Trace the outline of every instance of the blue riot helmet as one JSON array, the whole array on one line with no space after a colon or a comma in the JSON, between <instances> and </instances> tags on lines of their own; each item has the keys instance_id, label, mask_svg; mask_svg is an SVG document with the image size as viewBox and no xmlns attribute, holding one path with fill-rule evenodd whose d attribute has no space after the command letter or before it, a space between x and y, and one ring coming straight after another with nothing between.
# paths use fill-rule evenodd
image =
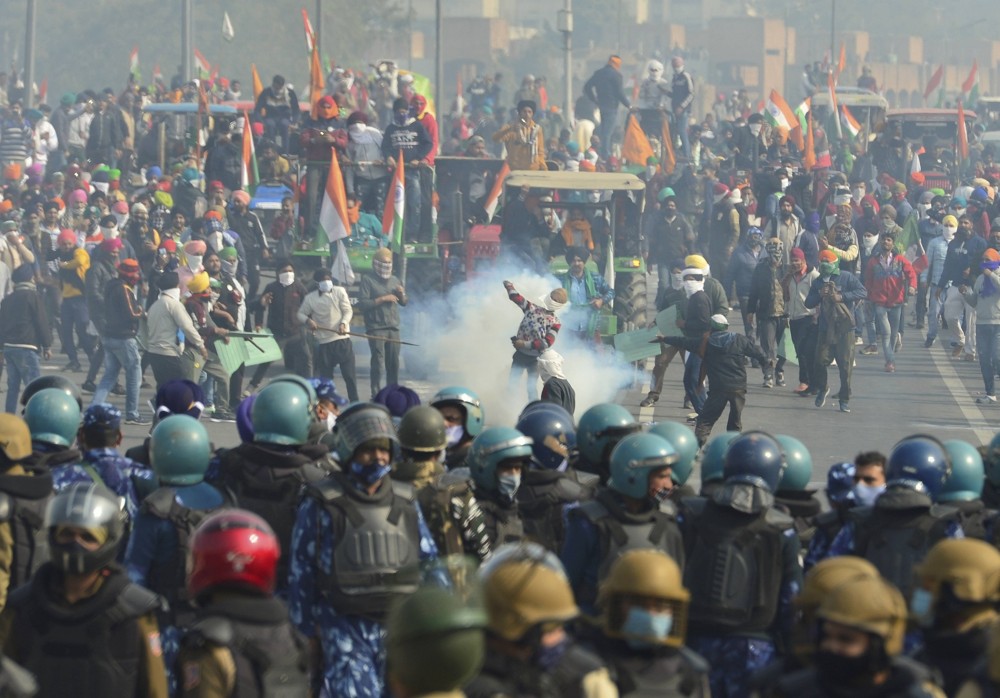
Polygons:
<instances>
[{"instance_id":1,"label":"blue riot helmet","mask_svg":"<svg viewBox=\"0 0 1000 698\"><path fill-rule=\"evenodd\" d=\"M575 450L577 441L575 426L567 411L554 403L548 403L549 407L538 407L522 415L516 425L516 429L533 440L533 453L535 462L545 470L564 470L570 458L571 452Z\"/></svg>"},{"instance_id":2,"label":"blue riot helmet","mask_svg":"<svg viewBox=\"0 0 1000 698\"><path fill-rule=\"evenodd\" d=\"M672 445L663 437L649 433L629 435L621 439L612 450L610 458L610 468L611 474L608 484L609 489L636 500L644 500L648 498L649 488L649 476L654 472L666 467L671 467L678 461L678 456Z\"/></svg>"},{"instance_id":3,"label":"blue riot helmet","mask_svg":"<svg viewBox=\"0 0 1000 698\"><path fill-rule=\"evenodd\" d=\"M678 459L671 467L671 477L674 483L679 486L684 485L691 475L698 450L698 443L693 431L687 426L676 422L666 421L652 424L647 432L663 438L669 442L677 454Z\"/></svg>"},{"instance_id":4,"label":"blue riot helmet","mask_svg":"<svg viewBox=\"0 0 1000 698\"><path fill-rule=\"evenodd\" d=\"M772 493L777 490L786 465L781 445L774 437L762 431L752 431L744 433L733 439L726 450L723 472L725 483L741 483L763 488Z\"/></svg>"},{"instance_id":5,"label":"blue riot helmet","mask_svg":"<svg viewBox=\"0 0 1000 698\"><path fill-rule=\"evenodd\" d=\"M934 437L926 435L913 435L902 440L895 445L888 457L885 468L887 487L904 487L927 495L934 501L942 489L952 469L944 445Z\"/></svg>"},{"instance_id":6,"label":"blue riot helmet","mask_svg":"<svg viewBox=\"0 0 1000 698\"><path fill-rule=\"evenodd\" d=\"M475 437L483 431L485 420L485 410L477 394L472 390L459 386L443 387L428 403L435 408L450 404L458 407L464 411L465 415L464 431L470 437Z\"/></svg>"},{"instance_id":7,"label":"blue riot helmet","mask_svg":"<svg viewBox=\"0 0 1000 698\"><path fill-rule=\"evenodd\" d=\"M853 462L840 462L831 466L827 474L826 496L831 505L853 505L855 501L854 491L856 467Z\"/></svg>"},{"instance_id":8,"label":"blue riot helmet","mask_svg":"<svg viewBox=\"0 0 1000 698\"><path fill-rule=\"evenodd\" d=\"M977 500L981 498L985 475L983 460L978 450L966 441L958 440L948 440L943 443L951 465L951 472L937 498L938 502L969 501Z\"/></svg>"}]
</instances>

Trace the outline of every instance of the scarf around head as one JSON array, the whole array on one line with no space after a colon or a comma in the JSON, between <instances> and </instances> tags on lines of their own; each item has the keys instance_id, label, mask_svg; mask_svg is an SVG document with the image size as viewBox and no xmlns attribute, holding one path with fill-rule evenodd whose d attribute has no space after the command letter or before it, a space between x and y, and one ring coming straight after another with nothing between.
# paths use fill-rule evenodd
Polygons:
<instances>
[{"instance_id":1,"label":"scarf around head","mask_svg":"<svg viewBox=\"0 0 1000 698\"><path fill-rule=\"evenodd\" d=\"M378 277L384 280L388 280L392 274L392 261L383 261L375 259L372 263L373 265L373 270Z\"/></svg>"},{"instance_id":2,"label":"scarf around head","mask_svg":"<svg viewBox=\"0 0 1000 698\"><path fill-rule=\"evenodd\" d=\"M981 267L984 272L983 277L983 283L980 292L980 296L985 298L996 294L998 290L997 286L995 282L997 269L1000 269L1000 261L986 260L981 263Z\"/></svg>"}]
</instances>

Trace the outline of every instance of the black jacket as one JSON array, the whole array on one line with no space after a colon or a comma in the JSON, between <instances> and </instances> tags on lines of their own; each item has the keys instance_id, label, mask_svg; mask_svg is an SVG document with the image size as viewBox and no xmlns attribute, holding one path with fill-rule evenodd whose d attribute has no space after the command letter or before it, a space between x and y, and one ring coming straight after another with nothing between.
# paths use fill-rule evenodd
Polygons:
<instances>
[{"instance_id":1,"label":"black jacket","mask_svg":"<svg viewBox=\"0 0 1000 698\"><path fill-rule=\"evenodd\" d=\"M598 70L588 79L583 88L583 93L603 110L613 109L620 103L627 108L631 106L623 90L623 78L621 72L608 64Z\"/></svg>"},{"instance_id":2,"label":"black jacket","mask_svg":"<svg viewBox=\"0 0 1000 698\"><path fill-rule=\"evenodd\" d=\"M775 276L780 283L782 276L782 266L775 268L771 262L771 258L763 258L759 264L755 267L751 278L750 289L748 297L746 312L754 314L761 318L775 317L780 314L775 313ZM787 311L779 315L787 316Z\"/></svg>"},{"instance_id":3,"label":"black jacket","mask_svg":"<svg viewBox=\"0 0 1000 698\"><path fill-rule=\"evenodd\" d=\"M136 337L143 311L141 306L136 298L134 289L128 286L121 277L110 280L105 287L104 293L105 305L105 316L104 333L108 338L123 339L130 339Z\"/></svg>"},{"instance_id":4,"label":"black jacket","mask_svg":"<svg viewBox=\"0 0 1000 698\"><path fill-rule=\"evenodd\" d=\"M762 362L768 360L762 351L748 338L744 335L726 331L715 331L710 334L705 345L702 357L704 369L709 380L710 391L731 392L746 390L747 378L743 357L748 356ZM702 338L672 336L663 338L664 343L680 347L686 350L701 353Z\"/></svg>"},{"instance_id":5,"label":"black jacket","mask_svg":"<svg viewBox=\"0 0 1000 698\"><path fill-rule=\"evenodd\" d=\"M33 283L18 283L13 292L0 303L0 343L7 345L20 345L42 349L51 347L53 338L45 307Z\"/></svg>"}]
</instances>

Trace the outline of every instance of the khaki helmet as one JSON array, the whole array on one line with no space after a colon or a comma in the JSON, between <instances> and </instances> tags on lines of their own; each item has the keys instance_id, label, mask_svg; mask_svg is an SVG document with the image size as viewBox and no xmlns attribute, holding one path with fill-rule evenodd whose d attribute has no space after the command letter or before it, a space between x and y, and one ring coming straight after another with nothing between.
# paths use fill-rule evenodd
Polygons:
<instances>
[{"instance_id":1,"label":"khaki helmet","mask_svg":"<svg viewBox=\"0 0 1000 698\"><path fill-rule=\"evenodd\" d=\"M625 552L615 561L600 586L597 603L601 609L604 633L610 637L626 637L621 629L625 619L620 601L632 597L663 600L671 602L673 621L669 635L664 639L655 639L656 643L674 647L681 647L685 640L690 593L683 585L681 571L675 561L665 553L654 549L641 549ZM649 641L652 638L634 638Z\"/></svg>"},{"instance_id":2,"label":"khaki helmet","mask_svg":"<svg viewBox=\"0 0 1000 698\"><path fill-rule=\"evenodd\" d=\"M533 542L501 546L481 569L484 603L488 616L488 629L505 640L516 642L537 625L544 623L565 623L580 615L572 591L561 564L555 555Z\"/></svg>"},{"instance_id":3,"label":"khaki helmet","mask_svg":"<svg viewBox=\"0 0 1000 698\"><path fill-rule=\"evenodd\" d=\"M996 604L1000 599L1000 552L993 546L981 540L967 538L942 540L932 547L923 561L916 568L918 583L932 594L935 601L940 598L942 587L947 583L952 594L960 601L973 604L982 603Z\"/></svg>"},{"instance_id":4,"label":"khaki helmet","mask_svg":"<svg viewBox=\"0 0 1000 698\"><path fill-rule=\"evenodd\" d=\"M818 618L883 638L885 650L888 656L896 656L902 652L907 618L907 607L902 595L896 587L881 577L858 577L841 584L830 592L822 602L816 614Z\"/></svg>"},{"instance_id":5,"label":"khaki helmet","mask_svg":"<svg viewBox=\"0 0 1000 698\"><path fill-rule=\"evenodd\" d=\"M420 589L400 601L391 609L386 622L387 634L386 640L389 673L408 689L422 695L439 691L452 691L464 685L477 674L482 664L485 650L484 628L488 619L482 609L468 604L450 590L429 586Z\"/></svg>"},{"instance_id":6,"label":"khaki helmet","mask_svg":"<svg viewBox=\"0 0 1000 698\"><path fill-rule=\"evenodd\" d=\"M815 651L815 638L814 629L817 611L823 601L831 591L845 583L858 578L868 578L879 579L878 569L864 558L848 555L844 555L822 560L813 567L805 577L801 593L792 601L796 611L796 621L792 630L793 651L800 661L809 662Z\"/></svg>"},{"instance_id":7,"label":"khaki helmet","mask_svg":"<svg viewBox=\"0 0 1000 698\"><path fill-rule=\"evenodd\" d=\"M445 450L447 445L446 424L442 415L436 408L429 406L417 406L410 409L403 415L397 430L399 440L402 448L410 451L430 453Z\"/></svg>"},{"instance_id":8,"label":"khaki helmet","mask_svg":"<svg viewBox=\"0 0 1000 698\"><path fill-rule=\"evenodd\" d=\"M32 452L31 435L28 425L22 418L8 413L2 413L0 417L0 449L10 463L16 463L30 456Z\"/></svg>"}]
</instances>

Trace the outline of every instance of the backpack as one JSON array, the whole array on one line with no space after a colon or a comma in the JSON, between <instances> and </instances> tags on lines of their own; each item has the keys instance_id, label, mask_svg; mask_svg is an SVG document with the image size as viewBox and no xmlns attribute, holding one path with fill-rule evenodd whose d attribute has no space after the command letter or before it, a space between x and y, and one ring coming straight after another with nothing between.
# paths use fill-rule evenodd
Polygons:
<instances>
[{"instance_id":1,"label":"backpack","mask_svg":"<svg viewBox=\"0 0 1000 698\"><path fill-rule=\"evenodd\" d=\"M48 532L44 525L45 510L52 495L37 499L31 499L14 496L5 492L0 492L0 522L9 523L13 544L13 556L9 573L8 588L13 590L29 581L41 565L49 560Z\"/></svg>"},{"instance_id":2,"label":"backpack","mask_svg":"<svg viewBox=\"0 0 1000 698\"><path fill-rule=\"evenodd\" d=\"M452 516L452 502L457 499L465 503L465 510L472 496L472 484L469 479L453 476L446 472L442 477L422 488L417 493L416 498L427 525L437 545L439 556L465 555L465 544L462 527Z\"/></svg>"},{"instance_id":3,"label":"backpack","mask_svg":"<svg viewBox=\"0 0 1000 698\"><path fill-rule=\"evenodd\" d=\"M687 547L687 560L684 570L684 583L691 591L690 620L692 627L700 627L710 634L729 633L764 632L770 628L777 612L779 591L783 574L783 559L784 531L792 527L791 517L771 508L748 521L746 515L740 515L741 521L727 515L731 510L709 505L707 500L697 498L685 502L691 517L690 526L691 534Z\"/></svg>"}]
</instances>

